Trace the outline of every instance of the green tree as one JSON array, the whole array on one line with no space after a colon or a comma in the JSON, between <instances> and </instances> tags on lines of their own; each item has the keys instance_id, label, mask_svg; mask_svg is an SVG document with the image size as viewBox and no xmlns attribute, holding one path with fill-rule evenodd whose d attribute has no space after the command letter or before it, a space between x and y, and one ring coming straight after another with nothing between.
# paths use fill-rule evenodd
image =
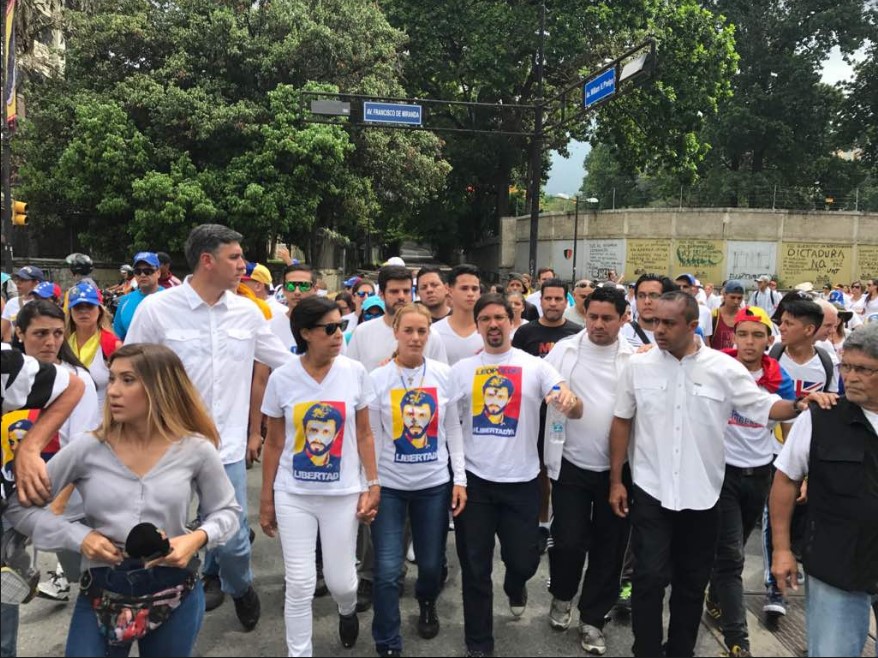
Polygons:
<instances>
[{"instance_id":1,"label":"green tree","mask_svg":"<svg viewBox=\"0 0 878 658\"><path fill-rule=\"evenodd\" d=\"M249 257L263 259L267 244L277 237L298 244L315 256L323 239L392 227L400 236L418 232L417 210L437 194L450 167L441 157L441 141L431 133L399 134L387 139L344 127L307 123L304 90L401 94L399 48L405 36L389 25L376 5L366 0L287 0L253 3L236 0L96 0L87 11L68 11L66 79L31 83L29 90L29 116L20 133L21 188L34 205L37 228L75 222L85 243L99 255L120 256L134 247L178 249L193 225L205 221L223 222L243 232Z\"/></svg>"},{"instance_id":2,"label":"green tree","mask_svg":"<svg viewBox=\"0 0 878 658\"><path fill-rule=\"evenodd\" d=\"M547 0L546 95L547 99L585 74L600 69L606 57L615 57L652 34L658 38L660 68L655 80L626 98L619 99L600 111L596 124L585 119L548 136L548 148L564 148L570 138L599 140L616 145L628 169L646 168L656 161L691 173L707 149L698 136L704 120L730 91L729 83L736 61L731 28L721 18L690 0L671 4L657 0L622 0L585 3L580 0ZM538 94L534 62L537 49L540 3L484 0L425 3L418 0L387 0L383 5L391 23L409 35L404 77L409 93L431 98L511 105L536 103ZM458 229L455 237L464 244L496 230L498 217L508 213L510 183L522 188L527 182L528 139L524 136L447 135L447 156L453 167L440 203L427 209L445 220L448 227ZM533 112L509 107L502 111L479 108L448 107L430 113L431 123L457 129L472 128L528 133L533 127Z\"/></svg>"}]
</instances>

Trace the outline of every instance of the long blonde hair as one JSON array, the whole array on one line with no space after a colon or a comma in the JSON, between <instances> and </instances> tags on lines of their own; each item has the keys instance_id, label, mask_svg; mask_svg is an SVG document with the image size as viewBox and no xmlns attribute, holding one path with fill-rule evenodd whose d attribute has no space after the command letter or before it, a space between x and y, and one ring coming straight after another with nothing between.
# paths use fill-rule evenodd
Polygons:
<instances>
[{"instance_id":1,"label":"long blonde hair","mask_svg":"<svg viewBox=\"0 0 878 658\"><path fill-rule=\"evenodd\" d=\"M219 435L215 424L208 413L201 398L187 374L182 362L176 353L163 345L140 343L121 346L109 359L109 368L118 359L130 359L134 372L143 385L149 402L148 425L151 434L159 436L169 441L174 441L186 436L199 435L209 441L215 446L219 446ZM95 436L102 441L120 438L124 424L113 421L108 399L104 406L102 424L95 432Z\"/></svg>"},{"instance_id":2,"label":"long blonde hair","mask_svg":"<svg viewBox=\"0 0 878 658\"><path fill-rule=\"evenodd\" d=\"M97 322L97 329L96 333L100 333L101 330L112 330L112 327L109 313L103 305L99 303L99 316ZM73 315L72 308L68 306L65 312L65 339L76 333L76 325L73 319Z\"/></svg>"}]
</instances>

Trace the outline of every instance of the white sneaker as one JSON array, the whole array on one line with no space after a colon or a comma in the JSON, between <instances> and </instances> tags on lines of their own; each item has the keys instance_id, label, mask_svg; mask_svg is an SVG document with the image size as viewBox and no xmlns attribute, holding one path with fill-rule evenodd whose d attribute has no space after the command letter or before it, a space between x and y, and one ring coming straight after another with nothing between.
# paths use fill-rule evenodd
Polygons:
<instances>
[{"instance_id":1,"label":"white sneaker","mask_svg":"<svg viewBox=\"0 0 878 658\"><path fill-rule=\"evenodd\" d=\"M596 655L604 655L606 652L606 643L605 638L601 630L593 626L586 624L580 622L579 628L581 645L582 649L588 653Z\"/></svg>"},{"instance_id":2,"label":"white sneaker","mask_svg":"<svg viewBox=\"0 0 878 658\"><path fill-rule=\"evenodd\" d=\"M56 567L56 571L50 571L48 580L39 583L37 596L57 601L67 601L70 597L70 585L59 562Z\"/></svg>"},{"instance_id":3,"label":"white sneaker","mask_svg":"<svg viewBox=\"0 0 878 658\"><path fill-rule=\"evenodd\" d=\"M407 549L406 558L409 563L416 564L416 558L413 545L413 542L410 542Z\"/></svg>"},{"instance_id":4,"label":"white sneaker","mask_svg":"<svg viewBox=\"0 0 878 658\"><path fill-rule=\"evenodd\" d=\"M563 601L553 597L551 605L549 617L550 625L554 630L566 630L569 626L571 622L571 615L572 601Z\"/></svg>"}]
</instances>

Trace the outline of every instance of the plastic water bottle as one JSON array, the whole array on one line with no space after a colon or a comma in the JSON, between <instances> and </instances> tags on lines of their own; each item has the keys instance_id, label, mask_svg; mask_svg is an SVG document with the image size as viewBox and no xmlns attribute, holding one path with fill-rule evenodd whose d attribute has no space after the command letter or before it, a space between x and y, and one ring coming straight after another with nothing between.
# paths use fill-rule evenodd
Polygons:
<instances>
[{"instance_id":1,"label":"plastic water bottle","mask_svg":"<svg viewBox=\"0 0 878 658\"><path fill-rule=\"evenodd\" d=\"M552 405L547 404L545 431L544 462L551 471L560 466L563 449L566 438L566 416ZM552 390L553 394L560 392L560 387L555 385ZM558 474L549 472L550 478L556 479Z\"/></svg>"}]
</instances>

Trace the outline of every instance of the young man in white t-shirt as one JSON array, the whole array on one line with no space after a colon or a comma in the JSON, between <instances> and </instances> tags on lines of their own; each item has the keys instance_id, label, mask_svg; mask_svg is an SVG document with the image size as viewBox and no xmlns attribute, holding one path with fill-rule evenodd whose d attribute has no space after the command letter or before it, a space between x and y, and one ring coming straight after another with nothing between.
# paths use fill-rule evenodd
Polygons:
<instances>
[{"instance_id":1,"label":"young man in white t-shirt","mask_svg":"<svg viewBox=\"0 0 878 658\"><path fill-rule=\"evenodd\" d=\"M451 314L433 324L433 328L440 336L445 348L448 364L452 366L462 359L479 353L483 347L482 339L478 332L473 315L473 308L480 295L480 281L478 269L474 265L462 264L454 267L448 277L448 292L453 304Z\"/></svg>"},{"instance_id":2,"label":"young man in white t-shirt","mask_svg":"<svg viewBox=\"0 0 878 658\"><path fill-rule=\"evenodd\" d=\"M582 403L569 389L556 369L545 362L511 346L510 336L513 311L503 295L488 294L481 297L474 307L474 314L485 348L481 354L459 361L452 369L453 388L467 392L460 400L468 487L468 504L456 521L456 540L462 575L465 635L468 654L491 655L494 651L492 566L496 534L500 538L502 558L506 567L504 587L512 614L521 618L527 603L526 583L535 573L539 563L538 531L539 493L537 478L540 468L537 446L540 404L544 399L568 417L582 417Z\"/></svg>"},{"instance_id":3,"label":"young man in white t-shirt","mask_svg":"<svg viewBox=\"0 0 878 658\"><path fill-rule=\"evenodd\" d=\"M536 291L527 296L526 301L534 306L537 310L539 317L542 317L543 312L541 304L541 290L543 282L556 278L554 270L549 267L541 267L537 273L537 280Z\"/></svg>"},{"instance_id":4,"label":"young man in white t-shirt","mask_svg":"<svg viewBox=\"0 0 878 658\"><path fill-rule=\"evenodd\" d=\"M583 585L578 603L580 643L585 652L602 654L607 650L603 631L605 618L616 601L629 532L629 522L612 514L608 499L610 466L609 435L615 400L615 382L634 350L627 341L619 339L619 332L624 322L627 302L622 291L608 287L598 287L585 302L586 331L557 342L545 358L565 379L587 410L579 420L567 420L562 447L550 442L545 449L545 464L552 482L552 504L554 515L552 526L553 546L549 551L551 606L549 624L557 630L565 630L571 622L572 600ZM588 558L588 569L584 582L582 577L586 554Z\"/></svg>"},{"instance_id":5,"label":"young man in white t-shirt","mask_svg":"<svg viewBox=\"0 0 878 658\"><path fill-rule=\"evenodd\" d=\"M832 366L831 356L827 353L821 356L819 347L815 346L817 334L823 322L823 310L817 302L803 298L785 301L779 329L783 351L777 356L777 346L771 352L794 382L796 397L803 397L813 392L838 392L838 373ZM786 602L769 570L772 551L770 521L766 504L763 522L763 556L765 568L766 599L762 611L773 616L785 616L787 609ZM780 451L780 446L776 441L774 447L775 455ZM788 433L790 425L785 424L783 431ZM804 506L800 506L798 514L804 513Z\"/></svg>"},{"instance_id":6,"label":"young man in white t-shirt","mask_svg":"<svg viewBox=\"0 0 878 658\"><path fill-rule=\"evenodd\" d=\"M412 274L405 266L387 265L379 270L378 281L379 295L384 302L386 311L383 318L361 324L356 327L348 345L347 356L361 362L369 373L391 358L397 343L393 335L392 324L396 311L412 301ZM428 340L425 354L429 358L447 363L447 355L440 335L431 329L432 340Z\"/></svg>"},{"instance_id":7,"label":"young man in white t-shirt","mask_svg":"<svg viewBox=\"0 0 878 658\"><path fill-rule=\"evenodd\" d=\"M724 433L726 464L724 481L719 500L720 532L706 605L708 613L720 625L730 656L743 655L751 650L747 625L742 576L744 561L744 547L761 516L770 486L774 444L773 423L764 425L733 411ZM758 386L769 393L776 393L784 399L795 399L795 387L791 378L766 351L773 341L772 324L766 312L760 306L749 306L740 310L735 318L734 331L735 348L729 353L746 367Z\"/></svg>"}]
</instances>

